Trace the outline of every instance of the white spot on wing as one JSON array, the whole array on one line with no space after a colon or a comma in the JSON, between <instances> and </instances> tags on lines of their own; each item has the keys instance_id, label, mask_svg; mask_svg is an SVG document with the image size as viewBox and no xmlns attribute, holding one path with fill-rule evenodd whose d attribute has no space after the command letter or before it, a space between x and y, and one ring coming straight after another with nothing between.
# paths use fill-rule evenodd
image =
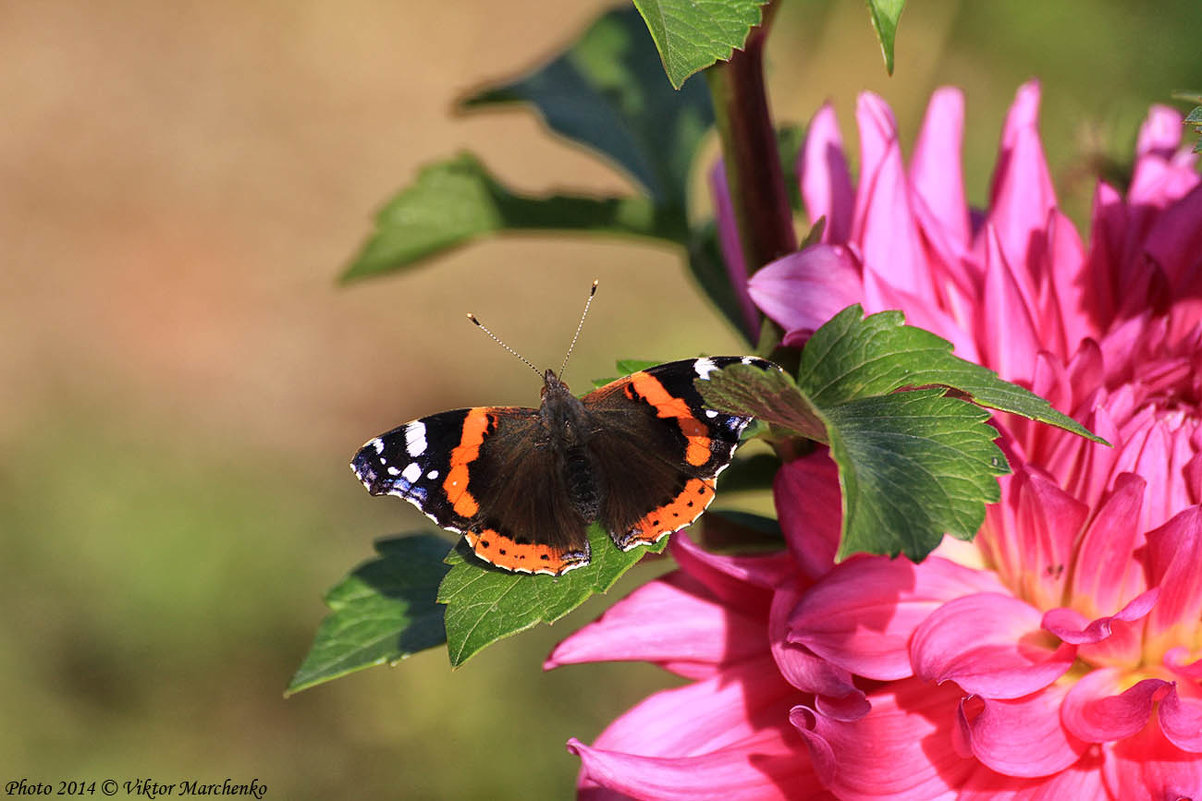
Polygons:
<instances>
[{"instance_id":1,"label":"white spot on wing","mask_svg":"<svg viewBox=\"0 0 1202 801\"><path fill-rule=\"evenodd\" d=\"M716 411L707 409L705 412L706 417L712 419L717 417L719 413Z\"/></svg>"},{"instance_id":2,"label":"white spot on wing","mask_svg":"<svg viewBox=\"0 0 1202 801\"><path fill-rule=\"evenodd\" d=\"M368 444L374 447L377 454L383 453L384 448L384 444L381 438L372 439Z\"/></svg>"},{"instance_id":3,"label":"white spot on wing","mask_svg":"<svg viewBox=\"0 0 1202 801\"><path fill-rule=\"evenodd\" d=\"M416 463L410 463L401 473L402 477L411 484L415 483L420 479L422 472L421 467Z\"/></svg>"},{"instance_id":4,"label":"white spot on wing","mask_svg":"<svg viewBox=\"0 0 1202 801\"><path fill-rule=\"evenodd\" d=\"M401 470L394 466L389 466L387 469L388 474L394 476L400 475Z\"/></svg>"},{"instance_id":5,"label":"white spot on wing","mask_svg":"<svg viewBox=\"0 0 1202 801\"><path fill-rule=\"evenodd\" d=\"M440 474L438 470L432 470L427 473L426 478L432 481L438 478Z\"/></svg>"},{"instance_id":6,"label":"white spot on wing","mask_svg":"<svg viewBox=\"0 0 1202 801\"><path fill-rule=\"evenodd\" d=\"M697 375L702 379L707 379L712 372L717 369L717 365L709 358L700 358L694 362L694 368Z\"/></svg>"},{"instance_id":7,"label":"white spot on wing","mask_svg":"<svg viewBox=\"0 0 1202 801\"><path fill-rule=\"evenodd\" d=\"M425 451L427 447L426 430L425 424L419 421L415 421L407 425L405 429L406 446L407 452L411 457L416 457L422 455Z\"/></svg>"}]
</instances>

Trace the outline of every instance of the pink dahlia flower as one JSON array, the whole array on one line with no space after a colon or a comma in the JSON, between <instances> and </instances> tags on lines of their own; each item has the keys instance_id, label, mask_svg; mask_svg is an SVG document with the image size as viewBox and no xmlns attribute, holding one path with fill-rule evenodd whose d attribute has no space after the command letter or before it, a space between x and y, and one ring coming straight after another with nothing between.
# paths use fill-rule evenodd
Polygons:
<instances>
[{"instance_id":1,"label":"pink dahlia flower","mask_svg":"<svg viewBox=\"0 0 1202 801\"><path fill-rule=\"evenodd\" d=\"M582 760L581 797L925 799L1202 799L1202 433L1202 190L1190 155L1179 152L1180 116L1154 108L1139 136L1134 177L1125 197L1103 183L1097 190L1088 248L1058 208L1036 128L1038 86L1021 88L1004 129L988 210L978 216L965 206L959 163L963 100L954 89L936 92L907 170L889 108L869 94L858 103L862 172L854 189L830 109L818 112L798 169L809 214L827 219L823 243L764 267L749 280L750 297L799 344L835 311L858 301L869 311L900 307L911 321L951 340L959 353L1032 388L1115 444L1113 450L1019 420L998 420L1015 470L974 543L950 542L921 564L862 555L833 565L840 515L836 472L824 452L784 465L774 484L775 500L789 550L770 557L713 556L676 534L671 547L681 569L640 589L555 649L547 665L621 659L652 661L692 682L657 694L617 719L591 746L569 743Z\"/></svg>"}]
</instances>

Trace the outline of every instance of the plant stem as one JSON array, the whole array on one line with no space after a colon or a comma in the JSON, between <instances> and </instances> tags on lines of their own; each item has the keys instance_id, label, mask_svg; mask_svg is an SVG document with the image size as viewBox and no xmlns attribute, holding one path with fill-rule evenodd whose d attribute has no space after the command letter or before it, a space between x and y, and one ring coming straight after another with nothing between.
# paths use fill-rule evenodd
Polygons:
<instances>
[{"instance_id":1,"label":"plant stem","mask_svg":"<svg viewBox=\"0 0 1202 801\"><path fill-rule=\"evenodd\" d=\"M777 139L768 104L763 73L763 51L769 25L776 5L775 1L764 6L763 22L751 31L743 50L736 50L729 62L717 64L707 71L722 147L725 167L743 251L749 275L768 263L798 249L788 195L777 152Z\"/></svg>"}]
</instances>

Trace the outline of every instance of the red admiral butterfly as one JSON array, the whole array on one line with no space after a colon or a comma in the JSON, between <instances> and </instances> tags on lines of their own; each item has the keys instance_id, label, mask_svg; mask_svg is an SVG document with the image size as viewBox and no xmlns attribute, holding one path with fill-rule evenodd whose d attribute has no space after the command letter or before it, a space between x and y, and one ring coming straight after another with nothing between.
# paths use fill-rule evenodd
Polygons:
<instances>
[{"instance_id":1,"label":"red admiral butterfly","mask_svg":"<svg viewBox=\"0 0 1202 801\"><path fill-rule=\"evenodd\" d=\"M540 408L480 407L449 411L412 421L365 443L350 465L371 495L394 494L412 503L441 527L462 534L479 558L505 570L557 575L589 563L588 524L599 520L619 549L628 550L654 541L695 521L714 498L716 477L730 462L749 419L707 409L694 384L716 370L737 362L778 370L772 363L753 357L713 357L671 362L642 370L576 398L553 370L545 370Z\"/></svg>"}]
</instances>

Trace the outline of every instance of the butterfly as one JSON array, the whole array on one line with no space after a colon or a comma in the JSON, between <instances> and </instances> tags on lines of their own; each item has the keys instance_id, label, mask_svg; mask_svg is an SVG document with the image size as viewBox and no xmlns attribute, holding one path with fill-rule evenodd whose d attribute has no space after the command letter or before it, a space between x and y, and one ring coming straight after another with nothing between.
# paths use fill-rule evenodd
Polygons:
<instances>
[{"instance_id":1,"label":"butterfly","mask_svg":"<svg viewBox=\"0 0 1202 801\"><path fill-rule=\"evenodd\" d=\"M729 465L750 417L727 414L707 408L696 386L714 371L737 362L777 370L773 363L753 357L711 357L670 362L635 372L577 398L554 370L544 371L540 408L485 406L448 411L411 421L367 442L351 461L352 470L372 495L395 495L411 502L443 529L463 534L477 558L509 571L558 575L590 563L589 524L599 522L619 549L626 550L655 541L694 522L714 499L716 477ZM505 349L519 355L485 329Z\"/></svg>"}]
</instances>

